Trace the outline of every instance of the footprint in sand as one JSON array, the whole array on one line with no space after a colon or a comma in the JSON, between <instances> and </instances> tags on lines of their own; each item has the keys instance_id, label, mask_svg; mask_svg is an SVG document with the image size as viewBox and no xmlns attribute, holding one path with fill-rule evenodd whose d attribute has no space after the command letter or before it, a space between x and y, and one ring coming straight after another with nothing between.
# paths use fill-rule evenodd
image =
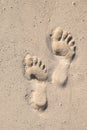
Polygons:
<instances>
[{"instance_id":1,"label":"footprint in sand","mask_svg":"<svg viewBox=\"0 0 87 130\"><path fill-rule=\"evenodd\" d=\"M27 54L24 59L24 72L27 79L36 79L34 83L35 87L34 85L35 88L33 92L32 90L31 101L30 99L31 105L32 107L39 110L45 110L47 106L47 98L46 91L47 85L46 81L48 77L48 73L46 67L42 62L40 59L35 56L30 56L32 55Z\"/></svg>"},{"instance_id":2,"label":"footprint in sand","mask_svg":"<svg viewBox=\"0 0 87 130\"><path fill-rule=\"evenodd\" d=\"M59 85L63 85L61 86L65 85L66 82L68 78L68 72L70 65L71 62L75 55L76 45L75 46L75 41L73 39L71 34L65 31L64 31L59 27L58 27L53 30L51 36L50 34L51 40L51 44L52 52L53 52L55 56L59 57L60 61L59 59L59 63L56 67L52 75L52 82Z\"/></svg>"}]
</instances>

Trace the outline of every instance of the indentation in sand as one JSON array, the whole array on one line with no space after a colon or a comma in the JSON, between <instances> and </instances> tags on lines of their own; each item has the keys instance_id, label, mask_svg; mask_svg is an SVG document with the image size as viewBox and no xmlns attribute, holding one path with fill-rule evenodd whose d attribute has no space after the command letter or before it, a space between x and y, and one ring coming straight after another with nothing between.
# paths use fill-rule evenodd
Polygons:
<instances>
[{"instance_id":1,"label":"indentation in sand","mask_svg":"<svg viewBox=\"0 0 87 130\"><path fill-rule=\"evenodd\" d=\"M73 39L71 34L66 31L64 31L59 27L58 27L53 30L51 36L50 34L51 40L51 44L52 50L54 54L54 55L59 56L60 56L59 59L59 63L54 70L52 76L52 82L56 84L63 85L65 85L68 78L68 73L71 62L75 55L76 48L75 41Z\"/></svg>"},{"instance_id":2,"label":"indentation in sand","mask_svg":"<svg viewBox=\"0 0 87 130\"><path fill-rule=\"evenodd\" d=\"M42 60L41 60L35 56L31 56L30 54L27 54L24 59L24 70L25 76L26 78L31 80L31 79L35 80L33 85L35 85L34 87L34 91L33 89L32 94L30 102L31 106L36 109L41 110L45 110L45 109L47 106L47 99L46 90L47 86L46 81L48 77L48 74L45 64L43 64Z\"/></svg>"}]
</instances>

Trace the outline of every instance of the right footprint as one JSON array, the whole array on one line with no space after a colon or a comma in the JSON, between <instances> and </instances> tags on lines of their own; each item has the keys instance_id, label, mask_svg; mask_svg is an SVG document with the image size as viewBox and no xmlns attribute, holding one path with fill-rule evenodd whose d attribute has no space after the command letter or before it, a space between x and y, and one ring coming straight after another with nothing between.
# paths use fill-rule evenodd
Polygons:
<instances>
[{"instance_id":1,"label":"right footprint","mask_svg":"<svg viewBox=\"0 0 87 130\"><path fill-rule=\"evenodd\" d=\"M59 63L55 69L52 76L52 82L56 84L63 85L61 86L65 85L68 78L68 72L70 65L71 62L75 55L76 48L75 41L73 39L71 34L65 31L64 31L59 27L58 27L53 30L51 36L50 34L51 40L51 44L52 50L54 54L54 55L59 56L60 56L60 60Z\"/></svg>"}]
</instances>

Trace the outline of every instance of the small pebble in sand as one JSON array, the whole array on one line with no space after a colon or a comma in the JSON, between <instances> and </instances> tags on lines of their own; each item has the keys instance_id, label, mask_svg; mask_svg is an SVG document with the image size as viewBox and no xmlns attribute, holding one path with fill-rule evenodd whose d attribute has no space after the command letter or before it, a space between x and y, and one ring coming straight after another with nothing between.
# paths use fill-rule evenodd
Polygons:
<instances>
[{"instance_id":1,"label":"small pebble in sand","mask_svg":"<svg viewBox=\"0 0 87 130\"><path fill-rule=\"evenodd\" d=\"M44 0L44 2L47 2L47 0Z\"/></svg>"},{"instance_id":2,"label":"small pebble in sand","mask_svg":"<svg viewBox=\"0 0 87 130\"><path fill-rule=\"evenodd\" d=\"M82 22L85 22L84 18L83 20L82 18Z\"/></svg>"},{"instance_id":3,"label":"small pebble in sand","mask_svg":"<svg viewBox=\"0 0 87 130\"><path fill-rule=\"evenodd\" d=\"M59 106L62 106L62 103L59 103Z\"/></svg>"},{"instance_id":4,"label":"small pebble in sand","mask_svg":"<svg viewBox=\"0 0 87 130\"><path fill-rule=\"evenodd\" d=\"M4 12L6 9L7 8L3 8Z\"/></svg>"},{"instance_id":5,"label":"small pebble in sand","mask_svg":"<svg viewBox=\"0 0 87 130\"><path fill-rule=\"evenodd\" d=\"M35 23L33 26L34 27L36 27Z\"/></svg>"},{"instance_id":6,"label":"small pebble in sand","mask_svg":"<svg viewBox=\"0 0 87 130\"><path fill-rule=\"evenodd\" d=\"M65 124L66 122L66 120L65 120L61 123Z\"/></svg>"},{"instance_id":7,"label":"small pebble in sand","mask_svg":"<svg viewBox=\"0 0 87 130\"><path fill-rule=\"evenodd\" d=\"M73 4L71 5L76 6L76 3L74 2L71 3Z\"/></svg>"},{"instance_id":8,"label":"small pebble in sand","mask_svg":"<svg viewBox=\"0 0 87 130\"><path fill-rule=\"evenodd\" d=\"M12 5L10 8L13 9Z\"/></svg>"},{"instance_id":9,"label":"small pebble in sand","mask_svg":"<svg viewBox=\"0 0 87 130\"><path fill-rule=\"evenodd\" d=\"M49 17L48 22L50 22L51 21Z\"/></svg>"}]
</instances>

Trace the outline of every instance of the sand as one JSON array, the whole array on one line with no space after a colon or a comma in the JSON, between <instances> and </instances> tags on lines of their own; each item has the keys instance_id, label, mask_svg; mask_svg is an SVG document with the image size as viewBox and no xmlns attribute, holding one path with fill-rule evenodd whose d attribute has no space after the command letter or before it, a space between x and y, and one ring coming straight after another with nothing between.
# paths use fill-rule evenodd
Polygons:
<instances>
[{"instance_id":1,"label":"sand","mask_svg":"<svg viewBox=\"0 0 87 130\"><path fill-rule=\"evenodd\" d=\"M87 42L86 44L87 39L86 35L87 35L87 0L65 0L67 1L61 0L37 0L39 1L33 0L1 0L0 3L0 63L0 130L87 130L87 94L86 90L87 82L87 57L86 59L87 51ZM34 56L36 56L40 58L46 66L50 76L53 72L56 66L58 65L56 59L54 56L50 47L50 42L49 35L52 29L58 26L67 31L71 33L75 40L77 46L76 55L73 61L71 62L69 70L68 79L66 86L62 87L51 83L50 77L47 82L47 94L48 106L45 110L40 112L32 108L29 102L29 98L31 94L32 88L35 87L35 81L30 81L25 78L24 73L23 59L26 54L29 53Z\"/></svg>"}]
</instances>

